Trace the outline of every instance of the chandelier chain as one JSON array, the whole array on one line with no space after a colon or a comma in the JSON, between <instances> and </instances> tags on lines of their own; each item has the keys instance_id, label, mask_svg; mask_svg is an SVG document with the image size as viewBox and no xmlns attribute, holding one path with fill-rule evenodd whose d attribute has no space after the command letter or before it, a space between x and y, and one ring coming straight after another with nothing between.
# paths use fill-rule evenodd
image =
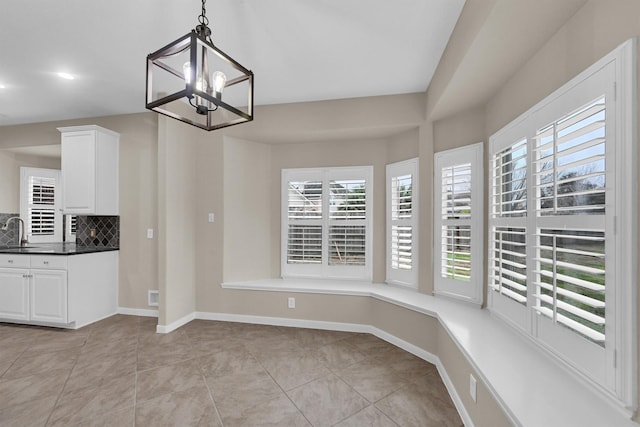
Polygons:
<instances>
[{"instance_id":1,"label":"chandelier chain","mask_svg":"<svg viewBox=\"0 0 640 427\"><path fill-rule=\"evenodd\" d=\"M206 11L205 6L206 0L202 0L202 10L201 14L198 18L198 20L200 23L200 24L206 26L204 27L208 27L209 21L209 20L206 16Z\"/></svg>"},{"instance_id":2,"label":"chandelier chain","mask_svg":"<svg viewBox=\"0 0 640 427\"><path fill-rule=\"evenodd\" d=\"M213 44L211 37L211 30L209 26L209 20L206 16L206 11L205 6L206 0L202 0L202 11L200 16L198 17L199 25L196 26L196 31L201 37L205 38L208 42Z\"/></svg>"}]
</instances>

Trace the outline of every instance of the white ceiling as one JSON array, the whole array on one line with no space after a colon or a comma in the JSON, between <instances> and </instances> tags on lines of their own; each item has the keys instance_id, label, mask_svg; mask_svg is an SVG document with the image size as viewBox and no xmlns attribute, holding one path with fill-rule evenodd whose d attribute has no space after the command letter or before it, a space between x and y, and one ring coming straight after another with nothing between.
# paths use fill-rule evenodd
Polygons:
<instances>
[{"instance_id":1,"label":"white ceiling","mask_svg":"<svg viewBox=\"0 0 640 427\"><path fill-rule=\"evenodd\" d=\"M255 103L260 105L417 92L426 90L464 4L463 0L275 0L209 0L206 6L215 44L255 73ZM0 17L0 88L0 126L17 124L140 112L144 111L145 61L147 55L190 31L196 25L201 6L200 0L4 0ZM58 71L76 75L73 81L64 80L57 76Z\"/></svg>"}]
</instances>

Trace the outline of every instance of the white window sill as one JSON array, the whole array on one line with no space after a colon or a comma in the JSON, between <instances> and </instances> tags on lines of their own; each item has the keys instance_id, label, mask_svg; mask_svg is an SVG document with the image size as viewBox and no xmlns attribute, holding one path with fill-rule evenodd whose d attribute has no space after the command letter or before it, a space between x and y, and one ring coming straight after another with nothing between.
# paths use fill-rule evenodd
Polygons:
<instances>
[{"instance_id":1,"label":"white window sill","mask_svg":"<svg viewBox=\"0 0 640 427\"><path fill-rule=\"evenodd\" d=\"M270 279L248 282L223 283L222 287L226 289L367 296L437 318L510 418L517 424L524 426L621 426L638 427L621 408L617 408L547 354L503 322L495 318L486 310L482 310L470 305L419 293L413 290L386 285L352 281L291 279Z\"/></svg>"}]
</instances>

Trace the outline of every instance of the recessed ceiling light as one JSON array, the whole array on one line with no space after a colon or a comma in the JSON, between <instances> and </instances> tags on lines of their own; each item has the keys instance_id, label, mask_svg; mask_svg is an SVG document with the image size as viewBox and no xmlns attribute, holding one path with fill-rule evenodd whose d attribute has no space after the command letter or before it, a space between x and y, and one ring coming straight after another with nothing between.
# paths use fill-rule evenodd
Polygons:
<instances>
[{"instance_id":1,"label":"recessed ceiling light","mask_svg":"<svg viewBox=\"0 0 640 427\"><path fill-rule=\"evenodd\" d=\"M74 80L75 78L76 77L68 73L60 72L56 74L62 78L69 80Z\"/></svg>"},{"instance_id":2,"label":"recessed ceiling light","mask_svg":"<svg viewBox=\"0 0 640 427\"><path fill-rule=\"evenodd\" d=\"M5 89L6 87L4 84L0 83L0 89Z\"/></svg>"}]
</instances>

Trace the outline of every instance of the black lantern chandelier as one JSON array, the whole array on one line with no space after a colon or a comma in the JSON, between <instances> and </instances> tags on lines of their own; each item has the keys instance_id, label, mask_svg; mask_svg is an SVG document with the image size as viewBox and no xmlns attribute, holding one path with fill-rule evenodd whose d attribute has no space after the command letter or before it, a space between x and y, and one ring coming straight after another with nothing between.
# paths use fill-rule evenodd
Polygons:
<instances>
[{"instance_id":1,"label":"black lantern chandelier","mask_svg":"<svg viewBox=\"0 0 640 427\"><path fill-rule=\"evenodd\" d=\"M146 108L209 131L247 122L253 120L253 86L254 74L215 46L211 39L211 31L205 8L206 0L202 0L202 12L198 18L199 24L188 34L147 56Z\"/></svg>"}]
</instances>

